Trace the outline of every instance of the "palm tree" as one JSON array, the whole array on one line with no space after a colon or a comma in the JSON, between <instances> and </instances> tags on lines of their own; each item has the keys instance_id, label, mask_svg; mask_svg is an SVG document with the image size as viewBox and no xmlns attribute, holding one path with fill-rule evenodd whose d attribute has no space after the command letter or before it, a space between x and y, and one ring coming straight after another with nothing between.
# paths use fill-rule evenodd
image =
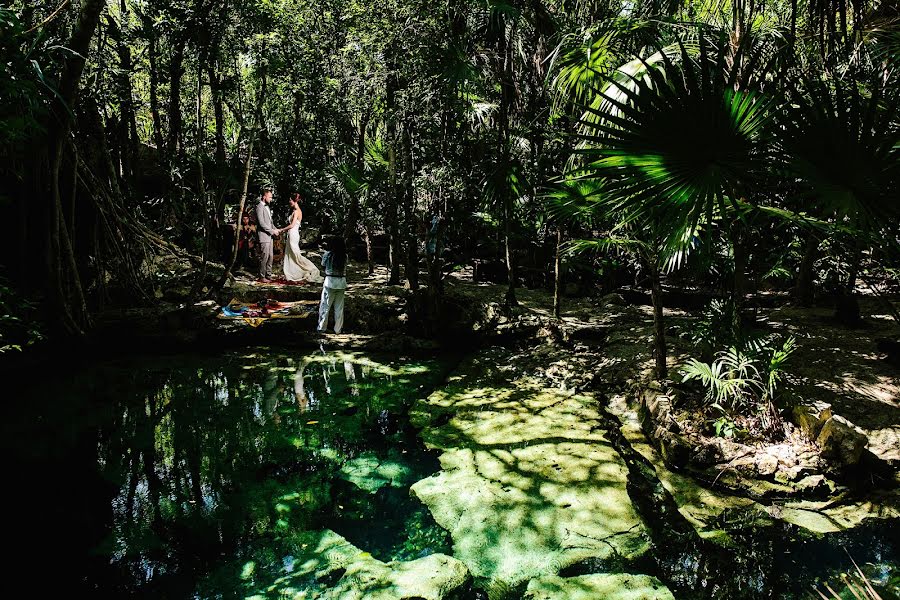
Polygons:
<instances>
[{"instance_id":1,"label":"palm tree","mask_svg":"<svg viewBox=\"0 0 900 600\"><path fill-rule=\"evenodd\" d=\"M859 270L862 251L870 245L882 245L883 233L895 231L900 212L895 201L900 190L900 94L885 95L884 81L871 82L860 91L860 85L814 79L807 81L791 94L791 103L780 112L778 145L791 174L800 185L803 207L823 219L831 219L839 235L852 237L853 254L850 258L850 272L839 294L837 317L849 325L859 320L858 304L853 294Z\"/></svg>"},{"instance_id":2,"label":"palm tree","mask_svg":"<svg viewBox=\"0 0 900 600\"><path fill-rule=\"evenodd\" d=\"M771 153L767 142L770 130L772 98L749 87L748 64L759 64L754 56L735 62L734 52L720 37L718 46L702 35L691 51L682 43L675 57L660 49L655 66L642 58L644 77L629 77L626 84L613 78L599 94L604 102L586 108L581 153L586 164L578 172L577 177L604 181L605 191L596 208L628 225L644 252L650 273L655 322L655 347L657 376L662 379L666 374L666 353L661 292L661 267L680 265L703 222L711 222L716 214L742 214L746 198L753 196L758 182L764 179ZM728 66L740 64L740 70Z\"/></svg>"}]
</instances>

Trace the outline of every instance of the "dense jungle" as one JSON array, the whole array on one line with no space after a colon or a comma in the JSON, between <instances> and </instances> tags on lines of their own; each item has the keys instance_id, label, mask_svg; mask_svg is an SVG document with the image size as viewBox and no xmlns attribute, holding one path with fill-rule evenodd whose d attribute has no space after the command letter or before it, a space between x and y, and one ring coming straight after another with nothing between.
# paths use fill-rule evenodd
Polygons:
<instances>
[{"instance_id":1,"label":"dense jungle","mask_svg":"<svg viewBox=\"0 0 900 600\"><path fill-rule=\"evenodd\" d=\"M0 215L0 365L7 408L0 437L7 460L8 589L30 597L62 593L117 598L612 600L722 598L900 599L900 3L887 0L9 0L0 3Z\"/></svg>"}]
</instances>

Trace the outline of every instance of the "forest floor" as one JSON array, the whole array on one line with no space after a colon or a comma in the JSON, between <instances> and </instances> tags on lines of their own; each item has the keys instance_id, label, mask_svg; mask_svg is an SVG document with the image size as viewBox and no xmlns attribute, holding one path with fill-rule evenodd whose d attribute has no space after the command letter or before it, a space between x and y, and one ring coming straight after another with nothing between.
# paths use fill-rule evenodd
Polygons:
<instances>
[{"instance_id":1,"label":"forest floor","mask_svg":"<svg viewBox=\"0 0 900 600\"><path fill-rule=\"evenodd\" d=\"M900 339L900 325L890 315L882 299L863 295L860 302L864 323L855 329L842 326L832 319L833 309L826 307L801 308L787 304L759 310L758 325L771 332L795 336L798 348L791 357L788 370L795 377L797 391L806 399L820 400L832 405L834 411L858 427L869 438L868 451L895 467L900 466L900 366L889 363L876 346L879 339ZM601 332L605 341L603 353L606 360L601 377L611 384L637 378L647 379L652 368L652 312L649 306L627 305L616 295L563 298L560 329L572 332ZM552 324L553 295L547 289L516 289L519 306L512 315L504 315L501 307L506 288L503 284L473 282L471 267L451 273L447 280L447 290L469 300L473 306L492 307L500 327L514 320ZM403 286L387 286L388 270L381 265L369 276L363 264L351 264L348 276L348 309L352 310L354 298L365 298L367 303L384 306L400 306L407 291ZM228 292L244 298L261 294L287 300L317 301L320 291L319 285L287 286L260 284L250 277L240 276ZM696 353L690 343L676 335L667 336L670 349L668 363L671 378L679 380L678 367ZM664 311L670 334L674 328L686 329L703 311L668 308Z\"/></svg>"},{"instance_id":2,"label":"forest floor","mask_svg":"<svg viewBox=\"0 0 900 600\"><path fill-rule=\"evenodd\" d=\"M561 320L552 318L553 293L545 289L517 288L518 307L511 311L504 309L505 284L474 282L470 266L450 274L446 280L446 295L455 305L450 343L463 351L489 345L503 345L528 336L536 344L555 337L561 339L565 357L552 367L561 385L576 389L602 389L606 393L638 398L652 379L653 320L651 306L629 303L620 294L563 297ZM879 351L879 339L900 340L900 326L891 316L883 298L861 295L862 324L855 328L841 326L831 318L831 307L802 308L791 305L787 296L767 298L757 313L756 328L768 333L794 336L798 345L787 366L792 382L791 394L805 403L823 402L857 434L867 436L866 449L895 475L900 464L900 368ZM246 271L228 283L218 296L218 303L204 303L190 318L174 309L179 318L146 322L143 328L151 333L163 327L188 332L192 326L207 327L193 338L208 336L210 343L291 343L374 350L434 349L440 344L417 337L410 315L409 291L404 285L388 285L388 270L381 265L369 276L364 264L350 263L348 277L345 332L319 339L314 333L321 286L260 284ZM780 444L752 438L739 443L712 435L708 413L680 408L675 415L679 428L688 430L690 444L716 446L711 479L731 484L755 495L791 493L795 483L821 471L815 446L794 428ZM704 310L666 308L669 378L680 383L679 365L700 354L681 332L689 331ZM300 304L294 320L272 318L263 323L221 318L220 306L235 300L253 303L263 298ZM735 471L765 471L766 491L745 488ZM804 485L810 493L823 494L822 480L808 479ZM592 362L578 366L578 352L592 354ZM788 469L792 480L785 482L781 472ZM773 460L783 467L773 472ZM824 481L834 493L831 480Z\"/></svg>"}]
</instances>

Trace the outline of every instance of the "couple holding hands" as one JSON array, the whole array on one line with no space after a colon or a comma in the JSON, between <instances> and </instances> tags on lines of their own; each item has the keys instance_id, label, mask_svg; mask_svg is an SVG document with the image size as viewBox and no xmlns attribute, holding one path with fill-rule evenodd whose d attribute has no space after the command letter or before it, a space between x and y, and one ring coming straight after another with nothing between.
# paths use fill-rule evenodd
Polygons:
<instances>
[{"instance_id":1,"label":"couple holding hands","mask_svg":"<svg viewBox=\"0 0 900 600\"><path fill-rule=\"evenodd\" d=\"M325 271L324 279L316 266L300 252L300 241L299 230L302 219L299 193L293 193L289 200L292 211L290 221L286 227L279 229L274 227L270 206L272 199L272 190L264 189L256 209L257 230L260 249L259 281L265 284L272 281L273 239L284 232L288 231L288 238L285 247L283 270L285 279L294 282L304 281L314 283L324 283L319 310L318 331L324 334L332 305L335 313L334 332L340 334L343 324L343 309L346 286L345 270L347 261L343 239L337 236L331 236L322 242L326 250L322 258L322 264Z\"/></svg>"}]
</instances>

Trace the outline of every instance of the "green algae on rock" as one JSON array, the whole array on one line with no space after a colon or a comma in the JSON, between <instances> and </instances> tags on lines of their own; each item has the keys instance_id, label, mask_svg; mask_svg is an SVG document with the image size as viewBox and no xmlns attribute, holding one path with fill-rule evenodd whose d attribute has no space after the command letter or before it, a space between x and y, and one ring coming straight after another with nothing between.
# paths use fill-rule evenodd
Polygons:
<instances>
[{"instance_id":1,"label":"green algae on rock","mask_svg":"<svg viewBox=\"0 0 900 600\"><path fill-rule=\"evenodd\" d=\"M626 487L628 471L622 458L606 438L595 398L542 387L537 380L500 364L509 364L509 356L495 350L484 352L460 366L445 389L436 392L415 407L414 422L423 427L422 436L429 447L443 450L440 473L416 483L410 490L426 504L438 523L449 530L454 544L454 555L466 564L479 586L486 588L492 600L523 589L529 579L558 572L565 567L586 560L629 560L648 550L645 526L632 505Z\"/></svg>"},{"instance_id":2,"label":"green algae on rock","mask_svg":"<svg viewBox=\"0 0 900 600\"><path fill-rule=\"evenodd\" d=\"M667 587L654 577L645 575L619 574L610 574L602 573L566 578L553 575L533 579L528 586L524 600L595 600L599 599L610 600L674 600L674 597Z\"/></svg>"},{"instance_id":3,"label":"green algae on rock","mask_svg":"<svg viewBox=\"0 0 900 600\"><path fill-rule=\"evenodd\" d=\"M367 452L348 461L342 467L340 471L341 477L369 493L374 493L383 487L388 486L400 488L409 484L414 476L409 466L396 457L380 458L373 452Z\"/></svg>"},{"instance_id":4,"label":"green algae on rock","mask_svg":"<svg viewBox=\"0 0 900 600\"><path fill-rule=\"evenodd\" d=\"M434 554L411 561L382 562L356 547L332 530L302 534L304 552L293 561L290 572L270 583L262 585L247 597L260 600L274 594L281 598L291 598L295 600L396 600L406 598L420 598L426 600L443 600L451 598L468 584L469 574L462 562L442 554ZM246 580L254 577L253 562L244 566L241 577Z\"/></svg>"}]
</instances>

